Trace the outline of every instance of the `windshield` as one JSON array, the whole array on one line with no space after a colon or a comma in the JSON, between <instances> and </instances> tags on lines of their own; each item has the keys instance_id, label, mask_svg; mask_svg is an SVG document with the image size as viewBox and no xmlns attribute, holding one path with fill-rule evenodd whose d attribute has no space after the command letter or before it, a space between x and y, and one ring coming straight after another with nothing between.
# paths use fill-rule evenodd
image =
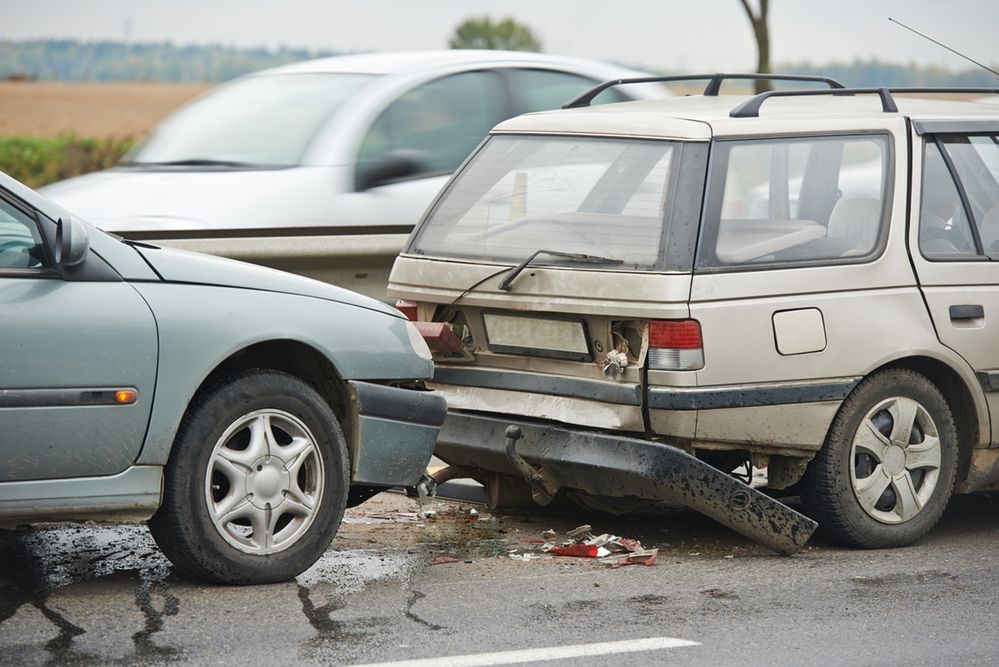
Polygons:
<instances>
[{"instance_id":1,"label":"windshield","mask_svg":"<svg viewBox=\"0 0 999 667\"><path fill-rule=\"evenodd\" d=\"M424 255L518 263L541 248L621 260L613 269L646 269L689 270L703 184L706 144L689 144L694 170L681 169L681 152L689 150L678 142L571 137L498 135L491 137L474 159L460 172L418 230L409 252ZM550 255L538 257L534 263L571 264L573 260ZM700 180L684 186L690 171L699 172Z\"/></svg>"},{"instance_id":2,"label":"windshield","mask_svg":"<svg viewBox=\"0 0 999 667\"><path fill-rule=\"evenodd\" d=\"M259 166L291 166L300 164L311 139L334 110L348 98L374 79L375 75L312 73L251 76L217 88L186 106L158 126L149 138L128 157L126 162L132 164L155 163L223 164Z\"/></svg>"}]
</instances>

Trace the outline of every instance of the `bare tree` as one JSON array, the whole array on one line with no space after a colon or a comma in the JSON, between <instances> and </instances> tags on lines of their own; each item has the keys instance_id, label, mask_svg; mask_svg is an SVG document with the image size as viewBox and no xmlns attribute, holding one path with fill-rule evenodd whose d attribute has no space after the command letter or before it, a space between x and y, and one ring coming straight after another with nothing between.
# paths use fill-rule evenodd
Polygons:
<instances>
[{"instance_id":1,"label":"bare tree","mask_svg":"<svg viewBox=\"0 0 999 667\"><path fill-rule=\"evenodd\" d=\"M757 71L761 73L771 73L769 32L767 22L769 0L759 0L759 12L754 12L748 0L740 0L743 7L751 23L758 49L758 62ZM764 92L771 89L770 82L766 80L757 80L754 85L757 93Z\"/></svg>"}]
</instances>

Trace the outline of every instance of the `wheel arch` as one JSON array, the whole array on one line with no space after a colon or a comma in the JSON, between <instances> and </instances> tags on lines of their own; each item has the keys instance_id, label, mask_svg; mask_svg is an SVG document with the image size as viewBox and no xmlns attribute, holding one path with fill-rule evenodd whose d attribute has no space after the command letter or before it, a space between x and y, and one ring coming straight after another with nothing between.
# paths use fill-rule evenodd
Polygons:
<instances>
[{"instance_id":1,"label":"wheel arch","mask_svg":"<svg viewBox=\"0 0 999 667\"><path fill-rule=\"evenodd\" d=\"M958 437L958 481L963 480L968 476L972 451L976 447L987 446L990 440L990 422L988 412L983 400L979 400L960 372L947 362L930 356L914 355L893 360L873 369L871 373L894 368L908 369L926 377L939 389L953 414Z\"/></svg>"},{"instance_id":2,"label":"wheel arch","mask_svg":"<svg viewBox=\"0 0 999 667\"><path fill-rule=\"evenodd\" d=\"M254 343L234 352L215 366L206 376L194 392L184 411L185 415L190 410L192 405L207 388L226 375L245 370L262 369L281 371L300 379L316 390L332 410L339 423L345 439L351 464L357 459L358 433L356 402L348 385L330 359L317 349L303 342L290 339L275 339Z\"/></svg>"}]
</instances>

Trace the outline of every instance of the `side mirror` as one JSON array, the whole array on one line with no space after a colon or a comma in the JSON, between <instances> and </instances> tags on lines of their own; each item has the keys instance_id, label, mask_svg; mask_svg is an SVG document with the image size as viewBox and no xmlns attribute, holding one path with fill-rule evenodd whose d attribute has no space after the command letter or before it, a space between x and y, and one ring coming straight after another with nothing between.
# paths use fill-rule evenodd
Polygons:
<instances>
[{"instance_id":1,"label":"side mirror","mask_svg":"<svg viewBox=\"0 0 999 667\"><path fill-rule=\"evenodd\" d=\"M57 226L54 257L56 264L62 267L73 267L82 263L86 258L89 248L89 240L86 225L77 218L68 217L59 219Z\"/></svg>"},{"instance_id":2,"label":"side mirror","mask_svg":"<svg viewBox=\"0 0 999 667\"><path fill-rule=\"evenodd\" d=\"M362 191L398 180L417 175L426 171L426 163L423 152L411 150L393 150L387 152L361 167L357 181L357 190Z\"/></svg>"}]
</instances>

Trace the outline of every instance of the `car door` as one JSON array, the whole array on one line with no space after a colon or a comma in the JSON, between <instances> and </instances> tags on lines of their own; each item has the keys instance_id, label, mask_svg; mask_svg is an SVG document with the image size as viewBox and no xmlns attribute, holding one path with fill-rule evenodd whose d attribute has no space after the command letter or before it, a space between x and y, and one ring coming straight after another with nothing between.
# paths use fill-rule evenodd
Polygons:
<instances>
[{"instance_id":1,"label":"car door","mask_svg":"<svg viewBox=\"0 0 999 667\"><path fill-rule=\"evenodd\" d=\"M405 224L411 228L450 175L498 122L513 115L504 83L497 73L487 70L454 73L440 77L417 86L402 94L379 114L366 130L357 155L355 171L355 187L363 196L355 202L359 208L355 219L374 221L378 224Z\"/></svg>"},{"instance_id":2,"label":"car door","mask_svg":"<svg viewBox=\"0 0 999 667\"><path fill-rule=\"evenodd\" d=\"M156 373L157 335L153 315L144 300L92 251L74 270L59 268L53 257L56 224L10 194L0 190L0 462L0 482L107 475L125 470L137 457L144 438L152 404Z\"/></svg>"},{"instance_id":3,"label":"car door","mask_svg":"<svg viewBox=\"0 0 999 667\"><path fill-rule=\"evenodd\" d=\"M986 394L992 415L999 409L999 313L999 124L934 122L914 122L916 146L921 147L921 174L914 176L913 210L918 211L918 224L910 233L913 260L922 290L940 341L961 355L976 372ZM999 433L993 421L992 443L999 443Z\"/></svg>"},{"instance_id":4,"label":"car door","mask_svg":"<svg viewBox=\"0 0 999 667\"><path fill-rule=\"evenodd\" d=\"M883 119L883 127L860 132L818 131L797 136L735 137L717 141L712 153L707 198L691 291L690 316L700 324L703 340L703 369L697 371L697 388L686 408L697 407L696 439L707 441L745 441L819 449L838 406L863 373L900 349L923 349L932 333L904 247L905 188L894 186L898 169L891 146L904 142L904 126L899 119Z\"/></svg>"}]
</instances>

